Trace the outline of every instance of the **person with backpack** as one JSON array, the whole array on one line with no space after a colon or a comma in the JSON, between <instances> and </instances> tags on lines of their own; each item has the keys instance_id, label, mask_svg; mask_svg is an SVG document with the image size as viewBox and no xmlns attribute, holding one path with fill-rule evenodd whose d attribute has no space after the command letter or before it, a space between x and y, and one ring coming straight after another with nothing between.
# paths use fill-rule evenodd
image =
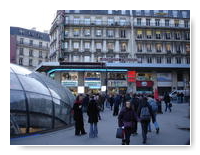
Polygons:
<instances>
[{"instance_id":1,"label":"person with backpack","mask_svg":"<svg viewBox=\"0 0 200 155\"><path fill-rule=\"evenodd\" d=\"M136 120L138 119L136 114L132 108L131 107L130 101L126 101L126 103L125 107L122 108L118 117L118 123L119 127L120 127L124 130L125 136L122 140L122 145L129 145L130 143L130 137L132 132L133 124L134 121L138 121Z\"/></svg>"},{"instance_id":2,"label":"person with backpack","mask_svg":"<svg viewBox=\"0 0 200 155\"><path fill-rule=\"evenodd\" d=\"M148 98L148 102L152 109L152 110L154 117L154 122L153 123L156 129L156 132L158 135L159 131L159 126L156 120L157 110L158 112L158 106L153 96L149 95ZM151 121L148 126L149 131L151 132Z\"/></svg>"},{"instance_id":3,"label":"person with backpack","mask_svg":"<svg viewBox=\"0 0 200 155\"><path fill-rule=\"evenodd\" d=\"M94 96L92 96L90 101L88 105L87 113L88 117L88 121L90 124L90 129L89 136L90 138L94 138L97 137L98 131L97 125L98 119L99 110L97 104L97 103L94 98Z\"/></svg>"},{"instance_id":4,"label":"person with backpack","mask_svg":"<svg viewBox=\"0 0 200 155\"><path fill-rule=\"evenodd\" d=\"M143 140L143 144L145 144L147 140L147 138L148 124L149 124L152 117L153 122L155 121L151 106L148 104L146 96L145 98L144 96L138 108L137 114L138 114L139 119L141 123L142 133Z\"/></svg>"}]
</instances>

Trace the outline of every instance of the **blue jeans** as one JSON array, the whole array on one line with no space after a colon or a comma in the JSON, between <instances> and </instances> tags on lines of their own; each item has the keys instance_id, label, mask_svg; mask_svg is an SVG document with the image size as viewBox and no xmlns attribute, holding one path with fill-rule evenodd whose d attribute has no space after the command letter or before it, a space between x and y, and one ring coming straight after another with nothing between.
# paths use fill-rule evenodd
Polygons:
<instances>
[{"instance_id":1,"label":"blue jeans","mask_svg":"<svg viewBox=\"0 0 200 155\"><path fill-rule=\"evenodd\" d=\"M153 122L154 125L157 130L159 127L159 126L156 120L156 114L154 112L153 116L154 114L155 122ZM151 122L149 122L148 126L148 130L151 131Z\"/></svg>"},{"instance_id":2,"label":"blue jeans","mask_svg":"<svg viewBox=\"0 0 200 155\"><path fill-rule=\"evenodd\" d=\"M90 123L90 131L89 136L90 138L94 138L97 137L98 132L97 123Z\"/></svg>"}]
</instances>

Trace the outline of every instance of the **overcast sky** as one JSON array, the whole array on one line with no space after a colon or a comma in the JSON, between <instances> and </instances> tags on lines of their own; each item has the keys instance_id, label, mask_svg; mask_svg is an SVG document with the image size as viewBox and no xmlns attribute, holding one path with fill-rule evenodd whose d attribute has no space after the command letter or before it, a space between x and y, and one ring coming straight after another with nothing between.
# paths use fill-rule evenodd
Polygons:
<instances>
[{"instance_id":1,"label":"overcast sky","mask_svg":"<svg viewBox=\"0 0 200 155\"><path fill-rule=\"evenodd\" d=\"M40 8L34 10L33 9L29 10L28 9L18 10L14 12L13 13L11 17L12 20L8 21L10 22L10 26L22 27L23 28L32 29L33 27L37 28L35 29L42 32L45 30L50 30L51 24L56 14L56 10L45 9L43 10Z\"/></svg>"}]
</instances>

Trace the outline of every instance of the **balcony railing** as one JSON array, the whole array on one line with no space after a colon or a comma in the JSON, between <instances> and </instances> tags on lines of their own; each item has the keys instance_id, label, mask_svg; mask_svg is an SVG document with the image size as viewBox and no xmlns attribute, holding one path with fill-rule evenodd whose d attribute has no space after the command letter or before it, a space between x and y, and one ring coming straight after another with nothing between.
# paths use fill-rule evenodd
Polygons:
<instances>
[{"instance_id":1,"label":"balcony railing","mask_svg":"<svg viewBox=\"0 0 200 155\"><path fill-rule=\"evenodd\" d=\"M130 22L126 21L127 22L122 22L118 21L111 23L107 21L102 21L100 22L96 21L86 22L83 20L76 21L72 20L67 20L69 21L65 21L65 25L74 26L100 26L115 27L127 27L131 26Z\"/></svg>"},{"instance_id":2,"label":"balcony railing","mask_svg":"<svg viewBox=\"0 0 200 155\"><path fill-rule=\"evenodd\" d=\"M32 48L30 47L39 49L44 50L49 50L49 47L38 45L40 44L35 44L25 43L27 42L20 43L18 40L17 44L23 46L25 46L30 48Z\"/></svg>"},{"instance_id":3,"label":"balcony railing","mask_svg":"<svg viewBox=\"0 0 200 155\"><path fill-rule=\"evenodd\" d=\"M181 24L177 25L173 24L165 25L164 23L156 24L156 22L149 24L151 25L147 24L145 23L147 22L142 22L140 23L134 22L134 26L137 27L151 27L166 28L177 28L181 29L179 28L188 29L191 27L188 25L186 26L185 24Z\"/></svg>"}]
</instances>

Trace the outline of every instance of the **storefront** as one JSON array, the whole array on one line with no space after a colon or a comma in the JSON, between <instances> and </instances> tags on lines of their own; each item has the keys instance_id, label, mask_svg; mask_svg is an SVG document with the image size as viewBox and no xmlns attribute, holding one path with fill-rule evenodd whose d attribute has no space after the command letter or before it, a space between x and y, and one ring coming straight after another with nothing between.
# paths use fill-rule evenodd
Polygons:
<instances>
[{"instance_id":1,"label":"storefront","mask_svg":"<svg viewBox=\"0 0 200 155\"><path fill-rule=\"evenodd\" d=\"M158 91L159 95L164 95L165 92L171 92L172 90L172 73L157 73L157 81Z\"/></svg>"},{"instance_id":2,"label":"storefront","mask_svg":"<svg viewBox=\"0 0 200 155\"><path fill-rule=\"evenodd\" d=\"M61 84L69 89L73 94L77 94L78 80L78 73L76 72L62 72L61 75Z\"/></svg>"},{"instance_id":3,"label":"storefront","mask_svg":"<svg viewBox=\"0 0 200 155\"><path fill-rule=\"evenodd\" d=\"M128 73L124 72L125 73L119 72L121 73L115 72L112 72L108 73L108 80L107 84L108 88L108 93L110 94L114 94L118 93L121 94L125 94L127 90L127 85L126 74Z\"/></svg>"},{"instance_id":4,"label":"storefront","mask_svg":"<svg viewBox=\"0 0 200 155\"><path fill-rule=\"evenodd\" d=\"M100 76L101 78L101 73L99 72L85 72L84 77L84 83L85 91L83 92L87 93L91 94L90 93L94 94L102 92L101 91L101 80Z\"/></svg>"},{"instance_id":5,"label":"storefront","mask_svg":"<svg viewBox=\"0 0 200 155\"><path fill-rule=\"evenodd\" d=\"M136 76L136 93L143 94L143 93L148 94L152 94L153 92L153 87L154 83L153 81L153 77L152 73L137 73Z\"/></svg>"}]
</instances>

